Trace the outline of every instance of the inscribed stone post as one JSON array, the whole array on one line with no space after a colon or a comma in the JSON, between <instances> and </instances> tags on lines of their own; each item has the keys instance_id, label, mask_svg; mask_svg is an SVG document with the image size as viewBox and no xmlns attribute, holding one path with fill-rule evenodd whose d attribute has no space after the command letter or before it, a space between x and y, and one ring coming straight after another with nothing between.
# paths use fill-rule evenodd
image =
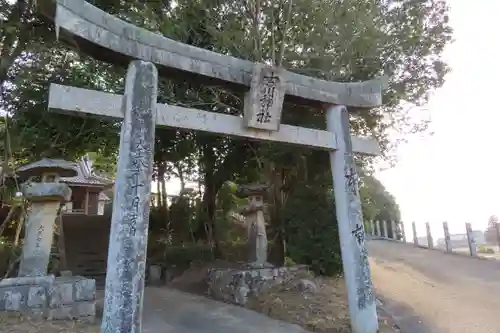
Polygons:
<instances>
[{"instance_id":1,"label":"inscribed stone post","mask_svg":"<svg viewBox=\"0 0 500 333\"><path fill-rule=\"evenodd\" d=\"M332 106L327 111L327 127L329 131L337 135L338 145L338 150L330 152L330 156L336 205L336 214L338 222L339 235L344 273L348 294L349 311L351 319L351 325L354 333L375 333L378 329L378 324L375 299L364 235L364 230L358 184L358 177L352 151L352 144L350 135L349 116L347 110L344 106Z\"/></svg>"},{"instance_id":2,"label":"inscribed stone post","mask_svg":"<svg viewBox=\"0 0 500 333\"><path fill-rule=\"evenodd\" d=\"M388 237L388 232L387 221L385 220L383 220L382 223L383 237L387 239Z\"/></svg>"},{"instance_id":3,"label":"inscribed stone post","mask_svg":"<svg viewBox=\"0 0 500 333\"><path fill-rule=\"evenodd\" d=\"M381 237L381 227L380 222L378 219L376 222L375 220L376 232L376 236Z\"/></svg>"},{"instance_id":4,"label":"inscribed stone post","mask_svg":"<svg viewBox=\"0 0 500 333\"><path fill-rule=\"evenodd\" d=\"M418 242L417 231L416 224L413 220L412 224L413 238L413 242L415 246L419 245Z\"/></svg>"},{"instance_id":5,"label":"inscribed stone post","mask_svg":"<svg viewBox=\"0 0 500 333\"><path fill-rule=\"evenodd\" d=\"M257 64L254 66L250 90L245 96L244 109L244 120L247 127L263 130L274 131L278 131L281 123L281 115L286 88L285 70L281 68L276 68L261 64Z\"/></svg>"},{"instance_id":6,"label":"inscribed stone post","mask_svg":"<svg viewBox=\"0 0 500 333\"><path fill-rule=\"evenodd\" d=\"M473 232L472 233L472 228L470 223L466 223L466 230L468 242L469 247L471 256L476 257L477 255L477 250L476 243Z\"/></svg>"},{"instance_id":7,"label":"inscribed stone post","mask_svg":"<svg viewBox=\"0 0 500 333\"><path fill-rule=\"evenodd\" d=\"M406 243L406 237L404 221L400 221L399 224L402 236L402 242Z\"/></svg>"},{"instance_id":8,"label":"inscribed stone post","mask_svg":"<svg viewBox=\"0 0 500 333\"><path fill-rule=\"evenodd\" d=\"M104 310L101 329L101 333L140 333L143 301L145 271L152 174L157 94L157 68L151 63L140 61L132 61L128 69L122 107L124 115L120 138L119 154L115 186L107 268Z\"/></svg>"},{"instance_id":9,"label":"inscribed stone post","mask_svg":"<svg viewBox=\"0 0 500 333\"><path fill-rule=\"evenodd\" d=\"M391 223L392 234L392 238L393 240L397 240L397 225L395 220L392 220Z\"/></svg>"},{"instance_id":10,"label":"inscribed stone post","mask_svg":"<svg viewBox=\"0 0 500 333\"><path fill-rule=\"evenodd\" d=\"M53 239L53 231L54 225L61 203L67 201L71 196L71 190L66 184L58 183L34 183L30 182L23 185L22 189L23 195L27 200L31 202L31 209L27 217L25 227L25 236L22 250L20 266L18 275L22 277L46 276L47 272Z\"/></svg>"},{"instance_id":11,"label":"inscribed stone post","mask_svg":"<svg viewBox=\"0 0 500 333\"><path fill-rule=\"evenodd\" d=\"M373 236L375 236L375 222L372 220L370 220L370 234Z\"/></svg>"},{"instance_id":12,"label":"inscribed stone post","mask_svg":"<svg viewBox=\"0 0 500 333\"><path fill-rule=\"evenodd\" d=\"M445 245L446 252L452 252L451 241L448 225L448 223L447 222L443 222L443 229L444 233Z\"/></svg>"},{"instance_id":13,"label":"inscribed stone post","mask_svg":"<svg viewBox=\"0 0 500 333\"><path fill-rule=\"evenodd\" d=\"M430 224L429 222L426 222L425 227L426 225L426 232L427 236L428 246L429 249L433 249L434 245L433 239L431 231Z\"/></svg>"}]
</instances>

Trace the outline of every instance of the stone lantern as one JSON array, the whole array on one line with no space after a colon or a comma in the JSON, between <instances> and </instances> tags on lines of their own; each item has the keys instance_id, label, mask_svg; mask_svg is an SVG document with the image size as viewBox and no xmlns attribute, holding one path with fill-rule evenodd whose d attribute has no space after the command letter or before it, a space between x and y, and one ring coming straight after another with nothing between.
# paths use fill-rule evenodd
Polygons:
<instances>
[{"instance_id":1,"label":"stone lantern","mask_svg":"<svg viewBox=\"0 0 500 333\"><path fill-rule=\"evenodd\" d=\"M69 162L61 159L53 159L43 158L42 160L29 164L24 165L20 167L15 172L22 181L28 181L34 178L38 178L42 183L59 182L60 177L73 177L79 175L75 167L74 163Z\"/></svg>"},{"instance_id":2,"label":"stone lantern","mask_svg":"<svg viewBox=\"0 0 500 333\"><path fill-rule=\"evenodd\" d=\"M27 216L25 227L25 237L23 246L19 271L19 277L26 277L45 276L49 265L50 255L53 239L53 233L54 223L58 213L61 203L70 200L71 194L71 189L65 183L59 183L60 177L72 177L78 175L74 165L65 161L45 158L37 162L22 166L17 169L16 173L22 180L26 180L22 186L22 191L23 195L31 204L31 209ZM40 182L31 181L35 176L42 181Z\"/></svg>"},{"instance_id":3,"label":"stone lantern","mask_svg":"<svg viewBox=\"0 0 500 333\"><path fill-rule=\"evenodd\" d=\"M266 230L266 224L263 211L265 207L264 200L265 195L268 189L268 185L258 184L241 185L237 193L239 197L247 199L247 204L239 209L239 213L245 216L248 233L248 259L250 266L257 268L267 267L271 266L267 261L267 248L268 244Z\"/></svg>"}]
</instances>

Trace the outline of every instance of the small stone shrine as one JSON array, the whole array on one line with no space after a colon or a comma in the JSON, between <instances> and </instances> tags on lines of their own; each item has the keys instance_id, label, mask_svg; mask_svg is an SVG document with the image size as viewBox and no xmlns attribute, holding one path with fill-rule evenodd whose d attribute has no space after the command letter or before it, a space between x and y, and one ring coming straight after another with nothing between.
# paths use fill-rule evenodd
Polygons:
<instances>
[{"instance_id":1,"label":"small stone shrine","mask_svg":"<svg viewBox=\"0 0 500 333\"><path fill-rule=\"evenodd\" d=\"M27 215L24 241L18 275L16 278L7 278L0 281L0 311L22 312L50 319L62 319L85 318L93 320L95 316L95 297L96 291L95 280L82 277L62 276L57 278L47 272L50 259L54 229L54 224L61 204L69 200L71 196L71 190L67 185L58 182L60 177L70 177L75 176L77 172L71 166L51 165L42 161L18 168L18 175L23 179L29 180L22 185L22 194L30 203L30 210ZM32 182L33 178L41 180L41 182Z\"/></svg>"}]
</instances>

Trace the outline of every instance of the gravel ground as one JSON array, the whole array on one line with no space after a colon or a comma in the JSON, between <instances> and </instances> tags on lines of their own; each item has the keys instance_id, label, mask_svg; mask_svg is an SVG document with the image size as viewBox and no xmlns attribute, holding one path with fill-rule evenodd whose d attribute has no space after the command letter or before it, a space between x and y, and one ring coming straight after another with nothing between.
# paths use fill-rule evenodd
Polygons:
<instances>
[{"instance_id":1,"label":"gravel ground","mask_svg":"<svg viewBox=\"0 0 500 333\"><path fill-rule=\"evenodd\" d=\"M402 330L406 333L500 333L500 322L497 317L500 306L500 261L475 259L467 256L447 254L440 251L417 248L409 244L373 240L368 243L374 285L377 293L382 299L385 305L395 317Z\"/></svg>"}]
</instances>

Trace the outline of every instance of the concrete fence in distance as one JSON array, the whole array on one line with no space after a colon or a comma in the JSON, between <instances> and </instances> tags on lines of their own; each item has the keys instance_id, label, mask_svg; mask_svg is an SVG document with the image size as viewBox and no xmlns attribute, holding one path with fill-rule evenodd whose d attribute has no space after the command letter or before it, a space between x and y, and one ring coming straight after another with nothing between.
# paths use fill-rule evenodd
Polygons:
<instances>
[{"instance_id":1,"label":"concrete fence in distance","mask_svg":"<svg viewBox=\"0 0 500 333\"><path fill-rule=\"evenodd\" d=\"M483 231L473 230L470 223L465 223L464 228L464 233L460 234L450 234L447 221L442 223L443 233L444 237L436 238L433 236L430 223L426 221L425 226L426 236L418 238L416 222L412 222L412 234L407 241L404 223L399 221L368 221L366 225L366 234L373 238L389 240L393 241L413 243L415 246L433 249L439 249L446 252L467 253L476 258L479 254L483 257L496 257L500 258L500 236L499 239L499 244L488 244L485 239L485 234ZM500 224L497 223L497 234L500 235Z\"/></svg>"}]
</instances>

